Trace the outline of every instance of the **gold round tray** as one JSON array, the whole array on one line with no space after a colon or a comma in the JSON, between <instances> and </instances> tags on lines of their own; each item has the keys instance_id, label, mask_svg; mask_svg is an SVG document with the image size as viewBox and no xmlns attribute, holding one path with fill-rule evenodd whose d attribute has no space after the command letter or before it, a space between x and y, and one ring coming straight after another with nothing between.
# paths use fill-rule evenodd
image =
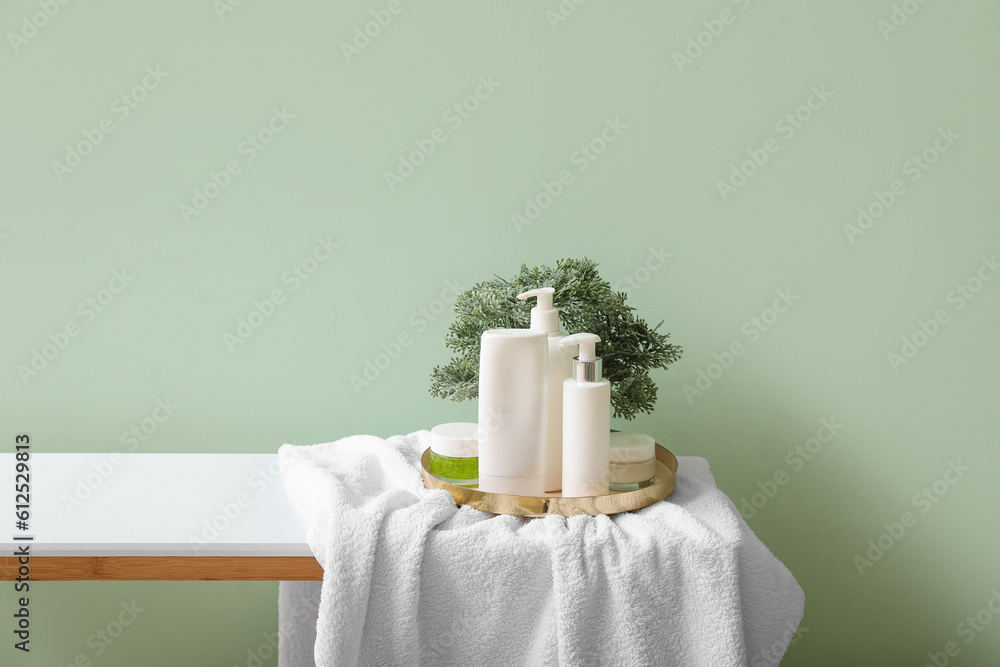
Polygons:
<instances>
[{"instance_id":1,"label":"gold round tray","mask_svg":"<svg viewBox=\"0 0 1000 667\"><path fill-rule=\"evenodd\" d=\"M607 495L584 497L563 497L558 493L551 493L544 496L522 496L492 493L454 485L430 473L430 449L425 450L421 457L421 469L425 487L433 489L446 489L458 505L468 505L476 509L492 513L531 517L540 517L552 514L567 516L583 514L613 514L640 509L668 497L676 488L677 458L668 450L657 443L656 448L656 473L652 484L636 490L626 491L613 491Z\"/></svg>"}]
</instances>

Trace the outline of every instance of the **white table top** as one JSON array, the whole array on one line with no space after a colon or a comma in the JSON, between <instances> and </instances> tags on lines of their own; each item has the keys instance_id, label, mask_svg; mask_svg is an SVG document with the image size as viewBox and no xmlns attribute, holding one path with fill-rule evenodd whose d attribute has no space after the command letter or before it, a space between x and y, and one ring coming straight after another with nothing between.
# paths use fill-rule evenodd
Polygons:
<instances>
[{"instance_id":1,"label":"white table top","mask_svg":"<svg viewBox=\"0 0 1000 667\"><path fill-rule=\"evenodd\" d=\"M0 454L0 506L8 515L0 548L11 554L17 543L11 536L33 536L31 555L41 556L311 556L303 523L290 503L281 480L277 454L162 454L152 453L108 454L32 453L30 461L30 516L26 532L15 529L15 461L13 453ZM699 457L678 457L679 473L716 485L706 460Z\"/></svg>"}]
</instances>

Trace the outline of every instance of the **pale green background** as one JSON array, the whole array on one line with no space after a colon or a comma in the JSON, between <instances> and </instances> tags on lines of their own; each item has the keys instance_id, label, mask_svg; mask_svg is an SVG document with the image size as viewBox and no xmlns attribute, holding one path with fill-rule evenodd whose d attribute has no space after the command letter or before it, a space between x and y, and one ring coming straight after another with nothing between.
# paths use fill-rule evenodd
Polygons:
<instances>
[{"instance_id":1,"label":"pale green background","mask_svg":"<svg viewBox=\"0 0 1000 667\"><path fill-rule=\"evenodd\" d=\"M892 2L753 2L585 4L553 30L546 15L557 2L412 2L349 64L338 46L386 3L244 2L221 19L210 2L72 2L15 53L8 38L39 5L17 0L0 8L0 94L2 98L0 212L3 339L0 349L0 439L28 430L38 451L112 451L121 433L150 414L158 397L181 405L139 452L274 452L282 442L319 443L355 433L396 434L475 416L475 407L431 399L426 391L429 370L449 357L442 343L450 313L420 332L411 319L453 280L463 286L528 265L588 254L616 284L629 274L644 278L629 300L686 350L671 372L656 374L661 396L654 413L633 423L680 454L706 456L721 487L737 504L777 471L793 472L785 453L814 435L822 418L832 416L845 427L748 522L807 593L805 631L784 660L785 665L920 665L952 639L960 643L956 665L994 665L1000 652L1000 621L965 643L955 629L1000 587L997 468L999 279L958 312L946 296L998 250L1000 4L993 1L929 2L886 40L877 25L893 13ZM14 665L59 665L88 650L85 639L133 598L148 610L94 665L246 665L246 651L276 629L276 583L123 583L35 584L31 657L12 651L6 610L0 663ZM285 107L296 119L201 215L185 225L177 208L267 122L273 107ZM124 266L136 280L27 386L16 370L55 332L79 318L76 308ZM509 217L563 169L573 170L575 182L529 227L518 234ZM907 509L919 522L862 578L851 560ZM289 298L249 340L230 354L222 336L276 287ZM881 220L850 244L842 226L898 177L908 188ZM439 126L449 137L405 183L391 193L382 174ZM781 149L725 203L715 183L771 136ZM886 357L940 307L952 318L909 364L894 372ZM51 165L106 116L117 128L61 183ZM292 292L281 276L327 234L342 247L301 288ZM901 165L949 126L961 137L918 182L907 181ZM681 390L736 340L747 350L693 405ZM727 7L737 19L680 73L672 56ZM402 332L414 341L371 385L356 393L349 379ZM110 106L156 64L170 74L128 118L119 122ZM910 500L958 458L972 470L924 515ZM790 289L800 300L754 343L740 331L744 323L770 306L776 289ZM572 153L599 133L609 116L629 126L583 174L570 162ZM501 85L458 130L441 117L489 74ZM815 84L834 94L788 141L774 123L804 102ZM653 273L636 272L659 247L673 255ZM4 584L2 609L13 609L11 585ZM38 480L34 493L62 493Z\"/></svg>"}]
</instances>

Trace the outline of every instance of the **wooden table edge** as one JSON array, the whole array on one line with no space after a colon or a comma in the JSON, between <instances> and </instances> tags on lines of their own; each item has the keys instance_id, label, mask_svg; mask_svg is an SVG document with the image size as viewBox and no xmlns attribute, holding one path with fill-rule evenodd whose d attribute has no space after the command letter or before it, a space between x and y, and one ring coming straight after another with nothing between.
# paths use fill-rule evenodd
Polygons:
<instances>
[{"instance_id":1,"label":"wooden table edge","mask_svg":"<svg viewBox=\"0 0 1000 667\"><path fill-rule=\"evenodd\" d=\"M31 556L28 566L30 580L35 581L255 581L322 581L323 569L314 557L172 556ZM0 581L16 581L20 575L18 556L0 557Z\"/></svg>"}]
</instances>

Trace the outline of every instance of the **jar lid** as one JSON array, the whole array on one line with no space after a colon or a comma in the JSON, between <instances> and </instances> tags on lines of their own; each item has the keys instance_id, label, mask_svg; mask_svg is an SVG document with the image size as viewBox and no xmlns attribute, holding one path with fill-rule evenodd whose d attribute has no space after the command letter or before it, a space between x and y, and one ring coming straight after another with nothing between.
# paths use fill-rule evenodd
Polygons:
<instances>
[{"instance_id":1,"label":"jar lid","mask_svg":"<svg viewBox=\"0 0 1000 667\"><path fill-rule=\"evenodd\" d=\"M431 450L438 454L455 458L465 458L478 457L478 423L453 422L437 425L431 431Z\"/></svg>"},{"instance_id":2,"label":"jar lid","mask_svg":"<svg viewBox=\"0 0 1000 667\"><path fill-rule=\"evenodd\" d=\"M655 457L655 440L650 436L642 433L613 431L610 435L610 462L615 463L625 463L646 461Z\"/></svg>"}]
</instances>

